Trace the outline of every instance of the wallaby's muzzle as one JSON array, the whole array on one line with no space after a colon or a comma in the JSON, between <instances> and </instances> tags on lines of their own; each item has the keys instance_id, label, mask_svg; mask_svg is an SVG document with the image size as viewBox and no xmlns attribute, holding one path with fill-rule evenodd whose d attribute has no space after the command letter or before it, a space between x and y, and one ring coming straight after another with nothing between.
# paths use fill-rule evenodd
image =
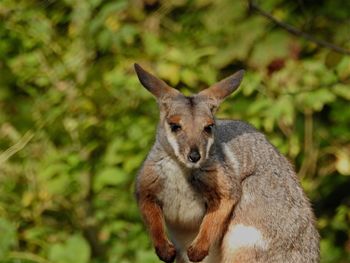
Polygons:
<instances>
[{"instance_id":1,"label":"wallaby's muzzle","mask_svg":"<svg viewBox=\"0 0 350 263\"><path fill-rule=\"evenodd\" d=\"M200 160L201 156L198 150L199 149L191 149L190 153L188 155L188 160L193 163L197 163Z\"/></svg>"}]
</instances>

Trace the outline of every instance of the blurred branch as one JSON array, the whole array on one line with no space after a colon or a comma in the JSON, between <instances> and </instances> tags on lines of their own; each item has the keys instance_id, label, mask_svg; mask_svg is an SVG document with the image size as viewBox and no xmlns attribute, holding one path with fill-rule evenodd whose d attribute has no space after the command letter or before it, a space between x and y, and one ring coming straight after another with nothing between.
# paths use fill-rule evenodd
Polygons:
<instances>
[{"instance_id":1,"label":"blurred branch","mask_svg":"<svg viewBox=\"0 0 350 263\"><path fill-rule=\"evenodd\" d=\"M350 57L350 50L344 48L334 44L317 38L291 25L278 20L273 15L269 13L264 10L252 0L248 0L249 8L250 10L254 10L255 11L262 16L266 18L278 26L282 28L292 34L296 36L301 37L311 42L312 42L320 47L323 47L334 51L345 55L349 55Z\"/></svg>"},{"instance_id":2,"label":"blurred branch","mask_svg":"<svg viewBox=\"0 0 350 263\"><path fill-rule=\"evenodd\" d=\"M98 257L105 258L106 256L106 250L103 244L99 239L100 227L96 222L91 223L89 219L94 218L94 212L93 201L94 195L92 187L92 184L94 173L90 172L88 175L89 184L88 188L88 193L84 200L85 202L85 221L82 227L84 237L88 240L92 253L93 257Z\"/></svg>"},{"instance_id":3,"label":"blurred branch","mask_svg":"<svg viewBox=\"0 0 350 263\"><path fill-rule=\"evenodd\" d=\"M316 171L316 167L318 156L318 152L319 152L318 148L315 144L314 135L313 137L314 132L313 119L313 112L310 110L305 110L304 113L304 159L302 163L301 167L298 173L300 178L305 178L307 175L311 177L311 176L315 175Z\"/></svg>"},{"instance_id":4,"label":"blurred branch","mask_svg":"<svg viewBox=\"0 0 350 263\"><path fill-rule=\"evenodd\" d=\"M38 263L51 263L51 261L49 261L37 255L27 252L21 252L18 251L14 252L10 252L10 253L8 257L10 259L14 259L14 262L21 262L22 260L26 261L30 261Z\"/></svg>"},{"instance_id":5,"label":"blurred branch","mask_svg":"<svg viewBox=\"0 0 350 263\"><path fill-rule=\"evenodd\" d=\"M31 141L34 136L34 133L30 131L26 132L23 137L15 144L7 149L7 150L0 154L0 165L8 160L8 159L21 150Z\"/></svg>"},{"instance_id":6,"label":"blurred branch","mask_svg":"<svg viewBox=\"0 0 350 263\"><path fill-rule=\"evenodd\" d=\"M106 249L103 243L99 240L99 235L101 227L98 223L93 220L91 223L89 219L94 218L94 214L95 210L93 202L95 195L93 189L93 183L94 177L96 173L96 161L99 155L97 151L93 151L89 158L89 162L91 165L91 169L88 175L87 190L87 194L84 199L85 207L85 213L82 228L84 236L88 241L91 248L93 258L94 257L99 257L105 259L106 257Z\"/></svg>"}]
</instances>

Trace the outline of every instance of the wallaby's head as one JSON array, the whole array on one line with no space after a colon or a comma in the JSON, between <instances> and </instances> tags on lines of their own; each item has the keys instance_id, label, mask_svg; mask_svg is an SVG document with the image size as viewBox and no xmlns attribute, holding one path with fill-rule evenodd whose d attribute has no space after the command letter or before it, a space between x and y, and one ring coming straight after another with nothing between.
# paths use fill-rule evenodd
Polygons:
<instances>
[{"instance_id":1,"label":"wallaby's head","mask_svg":"<svg viewBox=\"0 0 350 263\"><path fill-rule=\"evenodd\" d=\"M160 119L157 138L168 153L174 156L183 164L189 168L198 168L208 158L210 149L215 139L215 121L214 114L217 108L224 98L228 96L237 89L243 77L244 71L241 70L193 96L185 96L177 90L169 86L163 81L146 71L136 63L135 70L142 85L156 97L160 108Z\"/></svg>"}]
</instances>

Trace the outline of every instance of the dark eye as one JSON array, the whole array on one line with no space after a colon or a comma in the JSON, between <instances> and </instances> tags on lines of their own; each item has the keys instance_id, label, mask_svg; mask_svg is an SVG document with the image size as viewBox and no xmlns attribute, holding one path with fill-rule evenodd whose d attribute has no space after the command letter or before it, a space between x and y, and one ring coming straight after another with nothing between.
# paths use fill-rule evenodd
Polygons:
<instances>
[{"instance_id":1,"label":"dark eye","mask_svg":"<svg viewBox=\"0 0 350 263\"><path fill-rule=\"evenodd\" d=\"M175 133L181 130L181 125L174 123L169 123L171 130L171 131Z\"/></svg>"},{"instance_id":2,"label":"dark eye","mask_svg":"<svg viewBox=\"0 0 350 263\"><path fill-rule=\"evenodd\" d=\"M211 124L206 126L205 125L204 130L205 132L210 135L210 133L211 135L213 130L214 124Z\"/></svg>"}]
</instances>

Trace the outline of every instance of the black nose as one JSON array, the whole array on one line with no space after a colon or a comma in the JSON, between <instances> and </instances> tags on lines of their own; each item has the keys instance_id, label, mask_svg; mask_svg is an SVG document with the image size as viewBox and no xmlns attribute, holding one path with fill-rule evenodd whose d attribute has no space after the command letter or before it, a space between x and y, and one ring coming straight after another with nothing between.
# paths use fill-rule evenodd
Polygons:
<instances>
[{"instance_id":1,"label":"black nose","mask_svg":"<svg viewBox=\"0 0 350 263\"><path fill-rule=\"evenodd\" d=\"M191 150L188 156L189 161L192 161L190 162L195 163L199 161L201 157L200 153L199 153L198 149L195 149Z\"/></svg>"}]
</instances>

